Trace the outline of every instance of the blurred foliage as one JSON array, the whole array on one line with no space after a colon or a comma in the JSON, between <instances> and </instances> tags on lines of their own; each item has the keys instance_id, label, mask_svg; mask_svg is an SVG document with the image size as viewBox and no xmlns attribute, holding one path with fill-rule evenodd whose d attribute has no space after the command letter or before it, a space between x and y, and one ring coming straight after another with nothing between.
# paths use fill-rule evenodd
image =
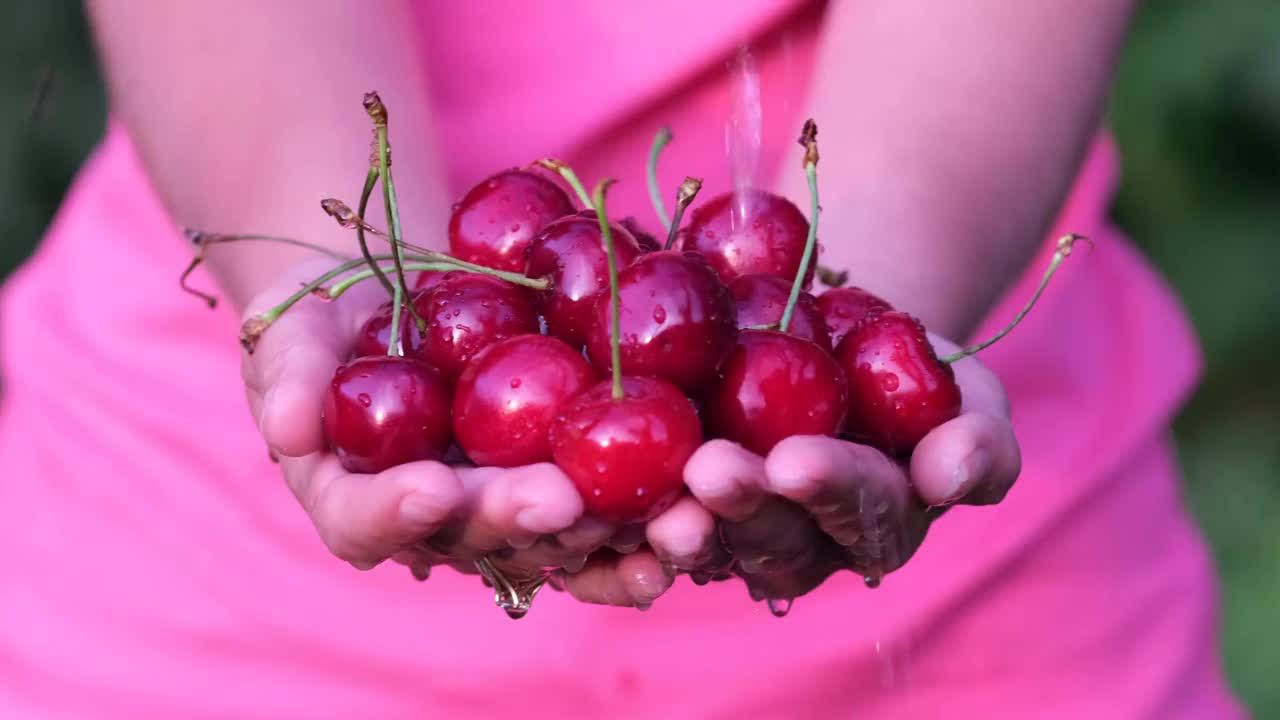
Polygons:
<instances>
[{"instance_id":1,"label":"blurred foliage","mask_svg":"<svg viewBox=\"0 0 1280 720\"><path fill-rule=\"evenodd\" d=\"M1109 117L1123 148L1125 181L1114 213L1180 292L1202 337L1209 367L1203 386L1176 425L1192 509L1211 542L1224 579L1224 641L1229 678L1259 717L1280 717L1280 688L1271 677L1280 664L1280 646L1267 641L1280 631L1280 544L1269 538L1267 528L1280 511L1280 383L1275 359L1280 352L1280 296L1274 281L1280 266L1280 3L1275 0L1153 0L1145 4L1122 64ZM78 2L47 0L42 3L9 3L0 35L0 276L34 245L60 200L65 186L103 128L103 95Z\"/></svg>"}]
</instances>

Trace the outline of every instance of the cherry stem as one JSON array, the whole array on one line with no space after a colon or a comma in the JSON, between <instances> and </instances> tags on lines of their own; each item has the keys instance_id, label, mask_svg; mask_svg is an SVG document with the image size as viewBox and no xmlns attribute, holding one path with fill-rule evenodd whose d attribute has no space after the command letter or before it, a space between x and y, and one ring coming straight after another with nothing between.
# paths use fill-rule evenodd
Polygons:
<instances>
[{"instance_id":1,"label":"cherry stem","mask_svg":"<svg viewBox=\"0 0 1280 720\"><path fill-rule=\"evenodd\" d=\"M672 140L673 136L669 128L663 127L655 135L649 153L647 165L647 179L649 195L655 211L663 227L669 229L672 224L672 220L668 215L662 197L657 175L657 163L662 152Z\"/></svg>"},{"instance_id":2,"label":"cherry stem","mask_svg":"<svg viewBox=\"0 0 1280 720\"><path fill-rule=\"evenodd\" d=\"M593 199L587 192L575 172L562 161L552 158L545 158L531 164L539 166L557 173L569 184L583 204L588 207L593 207Z\"/></svg>"},{"instance_id":3,"label":"cherry stem","mask_svg":"<svg viewBox=\"0 0 1280 720\"><path fill-rule=\"evenodd\" d=\"M981 351L1003 338L1018 325L1034 306L1046 288L1050 280L1063 261L1070 256L1075 242L1083 240L1093 247L1093 241L1082 235L1071 233L1058 239L1057 247L1037 289L1029 301L1006 327L984 342L969 347L938 359L945 364L950 364Z\"/></svg>"},{"instance_id":4,"label":"cherry stem","mask_svg":"<svg viewBox=\"0 0 1280 720\"><path fill-rule=\"evenodd\" d=\"M401 284L396 284L393 290L393 305L387 355L391 357L403 357L402 340L400 330L400 325L404 302L404 296ZM412 301L408 304L412 306Z\"/></svg>"},{"instance_id":5,"label":"cherry stem","mask_svg":"<svg viewBox=\"0 0 1280 720\"><path fill-rule=\"evenodd\" d=\"M335 283L327 288L316 288L315 292L328 300L334 300L340 297L353 286L376 276L377 272L394 272L394 265L363 270ZM465 271L452 264L425 260L418 261L418 256L406 255L410 261L402 265L408 271ZM388 256L379 256L384 260L392 259Z\"/></svg>"},{"instance_id":6,"label":"cherry stem","mask_svg":"<svg viewBox=\"0 0 1280 720\"><path fill-rule=\"evenodd\" d=\"M183 232L197 248L197 254L179 278L179 285L182 290L203 300L211 309L216 308L218 301L216 297L192 287L188 283L189 277L204 260L207 249L212 245L243 241L260 241L294 245L336 258L346 260L347 256L330 248L291 238L257 234L230 234L214 233L184 227Z\"/></svg>"},{"instance_id":7,"label":"cherry stem","mask_svg":"<svg viewBox=\"0 0 1280 720\"><path fill-rule=\"evenodd\" d=\"M842 287L848 282L849 276L848 269L837 271L819 264L816 269L816 273L820 281L825 285L832 288Z\"/></svg>"},{"instance_id":8,"label":"cherry stem","mask_svg":"<svg viewBox=\"0 0 1280 720\"><path fill-rule=\"evenodd\" d=\"M514 284L544 291L548 286L547 280L530 278L518 273L498 270L466 261L404 241L394 242L384 233L361 219L342 201L332 198L327 198L321 202L327 213L337 221L342 227L350 229L359 228L402 248L417 254L418 258L427 261L452 264L457 269L492 276Z\"/></svg>"},{"instance_id":9,"label":"cherry stem","mask_svg":"<svg viewBox=\"0 0 1280 720\"><path fill-rule=\"evenodd\" d=\"M674 244L683 215L686 209L692 202L701 188L702 182L701 178L686 177L679 187L677 193L677 201L675 214L668 229L668 234L665 245L663 250L670 250Z\"/></svg>"},{"instance_id":10,"label":"cherry stem","mask_svg":"<svg viewBox=\"0 0 1280 720\"><path fill-rule=\"evenodd\" d=\"M610 337L612 376L612 398L620 401L624 396L621 367L620 338L620 304L617 262L614 243L606 212L605 198L609 187L616 181L607 178L600 181L594 189L593 202L606 251L610 285L611 327Z\"/></svg>"},{"instance_id":11,"label":"cherry stem","mask_svg":"<svg viewBox=\"0 0 1280 720\"><path fill-rule=\"evenodd\" d=\"M401 223L398 208L398 202L391 171L391 163L388 133L388 115L385 105L376 92L369 92L364 97L363 104L374 124L377 142L378 170L382 180L384 206L392 241L392 246L399 292L401 296L409 294L402 261L403 250ZM411 302L408 308L421 338L425 338L427 333L427 325ZM393 313L393 332L398 320L399 309Z\"/></svg>"},{"instance_id":12,"label":"cherry stem","mask_svg":"<svg viewBox=\"0 0 1280 720\"><path fill-rule=\"evenodd\" d=\"M804 124L799 142L805 149L803 164L809 190L811 202L809 230L803 255L794 280L788 300L779 323L780 332L787 332L791 319L798 301L806 271L811 261L816 243L819 211L820 212L816 173L816 168L819 158L816 140L817 130L816 123L809 118Z\"/></svg>"},{"instance_id":13,"label":"cherry stem","mask_svg":"<svg viewBox=\"0 0 1280 720\"><path fill-rule=\"evenodd\" d=\"M365 217L369 200L380 176L378 168L371 166L368 170L358 205L358 216L361 220ZM362 257L368 262L371 267L377 267L374 262L365 237L363 222L356 225L357 238ZM384 274L379 274L379 280L389 294L394 295L394 289L388 278Z\"/></svg>"}]
</instances>

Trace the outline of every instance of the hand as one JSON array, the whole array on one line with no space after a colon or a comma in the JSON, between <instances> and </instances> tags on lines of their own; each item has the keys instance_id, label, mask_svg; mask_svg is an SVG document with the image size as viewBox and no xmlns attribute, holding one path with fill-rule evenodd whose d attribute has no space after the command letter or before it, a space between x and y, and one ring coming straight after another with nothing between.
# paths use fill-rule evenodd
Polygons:
<instances>
[{"instance_id":1,"label":"hand","mask_svg":"<svg viewBox=\"0 0 1280 720\"><path fill-rule=\"evenodd\" d=\"M288 484L332 554L360 569L369 569L388 559L407 565L422 580L434 565L448 564L470 573L472 561L490 554L529 569L565 568L564 587L584 602L646 607L672 584L675 567L705 563L703 540L713 534L714 520L697 502L687 497L644 528L621 529L584 515L582 500L568 478L550 463L511 469L455 467L439 462L412 462L372 476L348 473L327 449L320 417L322 398L337 366L344 362L358 328L387 297L380 285L370 282L356 286L334 302L308 297L287 311L262 335L254 353L243 356L242 372L250 409L271 452L277 457ZM334 264L330 259L306 261L250 303L246 319L271 307ZM607 544L630 552L647 539L650 547L624 555L594 552Z\"/></svg>"},{"instance_id":2,"label":"hand","mask_svg":"<svg viewBox=\"0 0 1280 720\"><path fill-rule=\"evenodd\" d=\"M828 437L789 437L763 458L723 439L709 442L692 457L685 470L686 484L701 503L720 520L724 539L734 559L734 572L745 580L754 598L794 598L812 591L836 570L847 569L875 580L904 566L921 544L932 521L952 504L989 505L1001 501L1020 472L1020 453L1009 419L1008 404L1000 383L992 372L971 356L953 365L963 396L962 415L932 430L919 444L906 465L866 446ZM942 338L930 337L940 354L951 352L956 346Z\"/></svg>"}]
</instances>

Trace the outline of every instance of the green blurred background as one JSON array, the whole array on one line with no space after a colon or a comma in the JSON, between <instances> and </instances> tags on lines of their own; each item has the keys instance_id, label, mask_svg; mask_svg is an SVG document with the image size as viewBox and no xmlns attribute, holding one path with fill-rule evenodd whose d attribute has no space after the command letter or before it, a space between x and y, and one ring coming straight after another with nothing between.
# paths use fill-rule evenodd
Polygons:
<instances>
[{"instance_id":1,"label":"green blurred background","mask_svg":"<svg viewBox=\"0 0 1280 720\"><path fill-rule=\"evenodd\" d=\"M1146 250L1181 293L1201 334L1210 367L1202 388L1177 423L1191 506L1213 545L1224 580L1225 655L1231 681L1259 718L1280 718L1280 571L1280 543L1266 530L1280 512L1280 372L1280 292L1274 287L1280 268L1280 0L1148 0L1139 19L1119 75L1110 115L1124 155L1125 181L1115 213L1119 221ZM40 236L74 171L102 130L103 92L78 2L68 0L8 4L0 36L0 277L20 261ZM1071 38L1046 38L1046 52Z\"/></svg>"}]
</instances>

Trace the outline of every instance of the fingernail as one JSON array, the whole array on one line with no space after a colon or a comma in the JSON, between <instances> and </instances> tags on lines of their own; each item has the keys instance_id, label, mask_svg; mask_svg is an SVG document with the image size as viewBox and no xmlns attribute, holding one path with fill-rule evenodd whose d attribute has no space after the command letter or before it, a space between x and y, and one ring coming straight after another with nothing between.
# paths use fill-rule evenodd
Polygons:
<instances>
[{"instance_id":1,"label":"fingernail","mask_svg":"<svg viewBox=\"0 0 1280 720\"><path fill-rule=\"evenodd\" d=\"M990 470L991 461L989 452L983 448L977 448L972 451L961 461L956 469L951 487L946 495L946 503L955 502L963 498L972 488L974 484L987 474Z\"/></svg>"},{"instance_id":2,"label":"fingernail","mask_svg":"<svg viewBox=\"0 0 1280 720\"><path fill-rule=\"evenodd\" d=\"M433 499L419 492L411 492L404 497L399 506L400 519L411 526L426 526L433 525L442 520L445 513Z\"/></svg>"}]
</instances>

